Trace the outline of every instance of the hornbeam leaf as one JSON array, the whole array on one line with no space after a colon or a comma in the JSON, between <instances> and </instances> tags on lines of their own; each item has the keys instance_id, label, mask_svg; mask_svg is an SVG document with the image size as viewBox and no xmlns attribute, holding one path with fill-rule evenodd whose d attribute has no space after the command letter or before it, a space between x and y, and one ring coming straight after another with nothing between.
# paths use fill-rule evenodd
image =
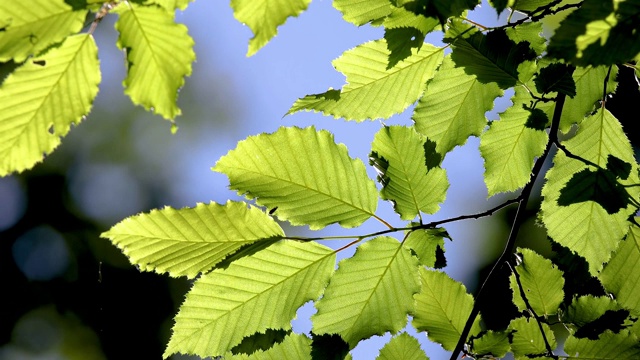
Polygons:
<instances>
[{"instance_id":1,"label":"hornbeam leaf","mask_svg":"<svg viewBox=\"0 0 640 360\"><path fill-rule=\"evenodd\" d=\"M621 242L620 246L616 251L599 276L598 276L606 290L614 294L619 304L628 309L633 310L635 314L640 314L640 282L640 227L636 226L632 226L630 231L625 240ZM640 218L635 218L636 223L640 222Z\"/></svg>"},{"instance_id":2,"label":"hornbeam leaf","mask_svg":"<svg viewBox=\"0 0 640 360\"><path fill-rule=\"evenodd\" d=\"M489 0L490 5L495 8L498 14L499 15L505 8L513 6L513 4L518 0Z\"/></svg>"},{"instance_id":3,"label":"hornbeam leaf","mask_svg":"<svg viewBox=\"0 0 640 360\"><path fill-rule=\"evenodd\" d=\"M518 274L525 294L529 303L538 316L542 316L546 317L557 313L560 305L563 301L564 297L564 279L561 271L549 260L544 258L533 251L525 248L519 248L518 251L522 257L522 263L516 266L515 270ZM520 288L513 273L510 277L510 284L513 295L513 300L519 311L524 312L527 308L520 294Z\"/></svg>"},{"instance_id":4,"label":"hornbeam leaf","mask_svg":"<svg viewBox=\"0 0 640 360\"><path fill-rule=\"evenodd\" d=\"M244 337L271 329L291 329L290 322L296 314L296 310L307 301L317 299L326 285L335 265L335 254L332 249L314 242L280 241L261 251L233 262L225 269L216 269L195 281L176 317L171 338L163 356L167 358L173 353L194 354L203 357L221 356L240 343Z\"/></svg>"},{"instance_id":5,"label":"hornbeam leaf","mask_svg":"<svg viewBox=\"0 0 640 360\"><path fill-rule=\"evenodd\" d=\"M252 56L265 45L277 34L277 27L284 24L288 17L296 17L301 13L306 10L311 0L231 0L231 7L233 8L234 16L239 22L248 26L254 34L254 37L250 39L247 54L247 56Z\"/></svg>"},{"instance_id":6,"label":"hornbeam leaf","mask_svg":"<svg viewBox=\"0 0 640 360\"><path fill-rule=\"evenodd\" d=\"M455 347L473 307L473 297L467 293L464 285L452 279L445 272L429 270L421 267L420 271L422 290L414 296L415 302L415 310L412 325L419 331L426 331L430 340L441 344L445 350L452 351ZM480 332L480 317L477 317L471 331L471 336Z\"/></svg>"},{"instance_id":7,"label":"hornbeam leaf","mask_svg":"<svg viewBox=\"0 0 640 360\"><path fill-rule=\"evenodd\" d=\"M381 335L388 331L394 333L400 330L406 325L408 313L413 310L413 295L419 291L418 260L394 238L386 237L377 237L360 245L353 257L340 261L338 269L332 278L321 299L316 303L317 313L312 316L314 334L338 334L353 348L360 340L368 338L373 335Z\"/></svg>"},{"instance_id":8,"label":"hornbeam leaf","mask_svg":"<svg viewBox=\"0 0 640 360\"><path fill-rule=\"evenodd\" d=\"M626 330L624 330L616 334L610 331L606 331L596 340L585 338L580 339L570 335L566 340L564 346L564 351L569 355L568 359L593 359L604 360L635 359L640 358L640 339L634 334Z\"/></svg>"},{"instance_id":9,"label":"hornbeam leaf","mask_svg":"<svg viewBox=\"0 0 640 360\"><path fill-rule=\"evenodd\" d=\"M342 117L348 120L362 121L366 119L387 118L394 114L402 112L410 105L415 102L424 90L427 81L433 77L443 58L443 50L432 45L424 43L419 50L412 50L412 54L392 68L387 69L390 53L385 40L379 40L366 43L347 51L340 57L333 62L334 68L346 75L347 84L339 91L331 89L325 93L305 96L295 102L287 114L291 114L302 110L309 111L317 111L337 118Z\"/></svg>"},{"instance_id":10,"label":"hornbeam leaf","mask_svg":"<svg viewBox=\"0 0 640 360\"><path fill-rule=\"evenodd\" d=\"M78 124L90 110L94 99L98 92L98 85L100 81L100 72L95 41L90 34L69 36L59 47L53 48L44 54L32 58L20 66L4 80L0 88L0 177L15 171L20 172L33 166L60 144L60 137L67 134L72 124Z\"/></svg>"},{"instance_id":11,"label":"hornbeam leaf","mask_svg":"<svg viewBox=\"0 0 640 360\"><path fill-rule=\"evenodd\" d=\"M174 12L176 9L185 10L189 3L193 1L194 0L148 0L144 3L147 4L156 4L162 7L171 12Z\"/></svg>"},{"instance_id":12,"label":"hornbeam leaf","mask_svg":"<svg viewBox=\"0 0 640 360\"><path fill-rule=\"evenodd\" d=\"M525 185L529 180L535 157L540 156L544 150L548 137L545 131L527 126L533 113L524 106L531 101L530 94L522 87L517 87L512 99L513 105L500 114L500 120L492 122L490 128L481 135L480 150L485 162L485 171L484 176L488 191L488 195L492 196L500 192L513 191ZM550 103L538 103L538 109L545 110L554 104Z\"/></svg>"},{"instance_id":13,"label":"hornbeam leaf","mask_svg":"<svg viewBox=\"0 0 640 360\"><path fill-rule=\"evenodd\" d=\"M232 354L243 354L250 355L254 353L258 350L266 350L272 347L276 344L283 342L285 338L292 334L292 330L285 330L281 329L275 330L271 329L267 329L264 333L258 332L250 336L244 338L241 343L234 347L231 351Z\"/></svg>"},{"instance_id":14,"label":"hornbeam leaf","mask_svg":"<svg viewBox=\"0 0 640 360\"><path fill-rule=\"evenodd\" d=\"M142 270L168 274L173 277L184 276L191 278L209 270L218 263L244 246L260 240L274 241L284 236L284 232L272 218L260 210L242 203L228 201L224 206L215 203L205 204L199 203L195 208L175 209L167 207L161 210L154 210L148 214L143 214L128 218L113 227L102 235L110 240L123 251L128 258Z\"/></svg>"},{"instance_id":15,"label":"hornbeam leaf","mask_svg":"<svg viewBox=\"0 0 640 360\"><path fill-rule=\"evenodd\" d=\"M576 85L576 91L577 95L573 98L566 98L562 111L560 123L560 130L566 134L573 124L580 124L587 114L592 113L598 101L602 99L603 93L603 84L606 77L609 72L609 68L604 65L599 67L577 67L573 73L573 78ZM607 94L614 92L617 84L616 80L617 68L613 66L609 75L607 86ZM551 118L554 107L548 107L547 114Z\"/></svg>"},{"instance_id":16,"label":"hornbeam leaf","mask_svg":"<svg viewBox=\"0 0 640 360\"><path fill-rule=\"evenodd\" d=\"M554 92L568 96L572 98L576 96L576 86L572 74L575 68L569 65L558 63L552 63L547 66L540 69L538 74L535 76L534 81L537 91L542 94Z\"/></svg>"},{"instance_id":17,"label":"hornbeam leaf","mask_svg":"<svg viewBox=\"0 0 640 360\"><path fill-rule=\"evenodd\" d=\"M342 13L344 20L353 24L359 26L384 18L390 14L393 8L389 0L333 0L333 6Z\"/></svg>"},{"instance_id":18,"label":"hornbeam leaf","mask_svg":"<svg viewBox=\"0 0 640 360\"><path fill-rule=\"evenodd\" d=\"M563 199L562 203L567 206L559 204L560 197L570 181L577 174L586 169L593 169L582 161L570 158L559 150L554 159L554 166L546 175L547 181L542 191L544 198L541 207L541 218L546 227L551 238L586 259L589 264L589 271L593 276L600 271L629 229L629 217L636 211L631 204L625 208L613 214L609 214L606 209L594 201L571 203L570 199ZM583 121L576 135L563 143L572 154L577 154L602 168L606 168L610 154L632 165L633 169L638 169L631 146L617 119L605 109L600 108L596 113ZM623 186L639 183L637 171L633 170L627 180L617 180ZM637 187L625 187L629 195L637 200L639 192Z\"/></svg>"},{"instance_id":19,"label":"hornbeam leaf","mask_svg":"<svg viewBox=\"0 0 640 360\"><path fill-rule=\"evenodd\" d=\"M567 309L562 315L562 322L572 335L579 337L587 337L591 339L596 339L603 331L615 324L607 320L612 320L610 316L622 313L625 319L630 311L623 310L616 301L606 296L596 297L589 295L575 298Z\"/></svg>"},{"instance_id":20,"label":"hornbeam leaf","mask_svg":"<svg viewBox=\"0 0 640 360\"><path fill-rule=\"evenodd\" d=\"M512 332L511 339L511 348L513 353L517 359L521 358L526 358L526 355L536 355L545 353L546 351L544 340L537 322L531 318L519 317L519 318L512 320L509 325L508 330ZM542 327L548 341L552 349L555 349L557 345L554 334L550 327L546 323L542 323Z\"/></svg>"},{"instance_id":21,"label":"hornbeam leaf","mask_svg":"<svg viewBox=\"0 0 640 360\"><path fill-rule=\"evenodd\" d=\"M185 26L174 21L172 14L159 7L149 6L140 6L130 2L122 3L112 10L119 14L120 18L115 25L120 34L117 45L121 49L126 50L128 65L128 73L123 83L125 87L125 93L131 98L133 102L170 120L181 114L181 110L177 106L178 90L184 85L184 77L191 74L191 64L195 59L195 54L193 50L194 41L188 34Z\"/></svg>"},{"instance_id":22,"label":"hornbeam leaf","mask_svg":"<svg viewBox=\"0 0 640 360\"><path fill-rule=\"evenodd\" d=\"M513 27L506 28L506 33L509 38L517 43L528 42L532 50L534 50L538 55L542 55L546 48L546 38L542 34L543 30L543 26L541 22L526 22Z\"/></svg>"},{"instance_id":23,"label":"hornbeam leaf","mask_svg":"<svg viewBox=\"0 0 640 360\"><path fill-rule=\"evenodd\" d=\"M318 229L333 223L338 223L345 227L356 227L375 214L377 203L377 191L372 180L367 177L364 165L361 161L350 158L344 145L335 143L332 134L325 130L317 131L312 127L302 129L295 127L287 128L283 127L274 133L252 136L238 143L237 147L219 160L213 170L227 175L230 180L230 187L249 198L256 198L256 202L269 208L278 207L274 214L294 225L308 225L313 229Z\"/></svg>"},{"instance_id":24,"label":"hornbeam leaf","mask_svg":"<svg viewBox=\"0 0 640 360\"><path fill-rule=\"evenodd\" d=\"M473 340L471 348L471 352L474 354L480 355L484 358L489 357L486 355L490 355L493 357L502 358L510 351L509 332L496 332L489 330L480 337Z\"/></svg>"},{"instance_id":25,"label":"hornbeam leaf","mask_svg":"<svg viewBox=\"0 0 640 360\"><path fill-rule=\"evenodd\" d=\"M429 359L421 348L420 344L416 338L404 332L394 337L380 350L380 353L376 360L397 360L401 359L406 360L427 360Z\"/></svg>"},{"instance_id":26,"label":"hornbeam leaf","mask_svg":"<svg viewBox=\"0 0 640 360\"><path fill-rule=\"evenodd\" d=\"M535 10L541 7L546 6L553 2L555 0L515 0L512 8L515 10L530 12Z\"/></svg>"},{"instance_id":27,"label":"hornbeam leaf","mask_svg":"<svg viewBox=\"0 0 640 360\"><path fill-rule=\"evenodd\" d=\"M289 334L280 342L265 350L259 350L251 354L228 355L223 358L226 360L272 360L276 359L281 360L311 360L311 339L302 334Z\"/></svg>"},{"instance_id":28,"label":"hornbeam leaf","mask_svg":"<svg viewBox=\"0 0 640 360\"><path fill-rule=\"evenodd\" d=\"M445 229L441 228L436 228L434 229L420 229L410 232L403 244L406 247L412 250L418 258L421 265L433 268L439 268L438 264L445 263L444 254L444 238L449 236Z\"/></svg>"},{"instance_id":29,"label":"hornbeam leaf","mask_svg":"<svg viewBox=\"0 0 640 360\"><path fill-rule=\"evenodd\" d=\"M447 32L445 40L452 43L453 48L451 56L457 67L463 67L468 74L474 75L484 84L493 82L503 89L507 89L517 84L526 82L535 73L536 65L534 61L536 54L531 48L528 42L516 43L508 37L503 29L494 30L485 35L475 28L455 21Z\"/></svg>"},{"instance_id":30,"label":"hornbeam leaf","mask_svg":"<svg viewBox=\"0 0 640 360\"><path fill-rule=\"evenodd\" d=\"M434 77L428 84L425 93L420 99L414 111L412 119L415 123L416 130L436 142L436 150L443 156L456 146L464 144L471 135L479 136L487 123L485 113L493 108L494 100L504 93L495 83L483 84L478 81L476 76L467 74L464 69L456 67L450 56L447 56Z\"/></svg>"},{"instance_id":31,"label":"hornbeam leaf","mask_svg":"<svg viewBox=\"0 0 640 360\"><path fill-rule=\"evenodd\" d=\"M28 1L0 1L0 62L6 62L13 59L17 63L23 62L28 56L36 55L51 45L62 41L66 37L81 30L88 10L75 10L63 0L30 0Z\"/></svg>"},{"instance_id":32,"label":"hornbeam leaf","mask_svg":"<svg viewBox=\"0 0 640 360\"><path fill-rule=\"evenodd\" d=\"M402 126L384 126L375 136L372 146L372 151L387 160L388 164L382 175L386 180L381 191L381 198L394 202L394 208L403 220L410 220L414 218L421 212L432 214L439 210L439 203L444 202L449 184L446 175L446 171L438 166L429 168L425 165L426 161L424 146L426 140L411 128Z\"/></svg>"}]
</instances>

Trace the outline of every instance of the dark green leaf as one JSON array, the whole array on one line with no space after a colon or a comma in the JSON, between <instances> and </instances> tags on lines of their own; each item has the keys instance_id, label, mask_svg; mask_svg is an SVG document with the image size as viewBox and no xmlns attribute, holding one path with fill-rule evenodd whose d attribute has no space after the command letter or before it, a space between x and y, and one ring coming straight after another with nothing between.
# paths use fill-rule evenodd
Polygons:
<instances>
[{"instance_id":1,"label":"dark green leaf","mask_svg":"<svg viewBox=\"0 0 640 360\"><path fill-rule=\"evenodd\" d=\"M258 332L243 339L241 343L232 348L231 351L234 354L239 354L241 353L249 355L258 350L267 350L275 344L281 343L285 338L286 336L291 334L291 330L286 330L280 329L276 330L272 329L267 329L264 333Z\"/></svg>"},{"instance_id":2,"label":"dark green leaf","mask_svg":"<svg viewBox=\"0 0 640 360\"><path fill-rule=\"evenodd\" d=\"M388 50L390 51L389 58L389 62L387 66L387 71L393 67L399 62L409 57L412 53L412 49L419 49L424 43L425 35L418 29L411 27L404 27L400 28L385 29L384 37L387 43Z\"/></svg>"},{"instance_id":3,"label":"dark green leaf","mask_svg":"<svg viewBox=\"0 0 640 360\"><path fill-rule=\"evenodd\" d=\"M523 106L526 110L530 111L530 115L529 115L525 124L526 127L531 129L543 131L546 129L549 120L545 112L537 108L529 109L525 106Z\"/></svg>"},{"instance_id":4,"label":"dark green leaf","mask_svg":"<svg viewBox=\"0 0 640 360\"><path fill-rule=\"evenodd\" d=\"M319 335L312 333L311 356L313 360L343 360L349 353L350 347L338 334L327 334Z\"/></svg>"},{"instance_id":5,"label":"dark green leaf","mask_svg":"<svg viewBox=\"0 0 640 360\"><path fill-rule=\"evenodd\" d=\"M626 180L630 174L632 165L610 154L607 159L607 170L613 173L617 177L623 180Z\"/></svg>"},{"instance_id":6,"label":"dark green leaf","mask_svg":"<svg viewBox=\"0 0 640 360\"><path fill-rule=\"evenodd\" d=\"M489 0L490 5L494 7L499 15L503 10L514 3L514 0Z\"/></svg>"},{"instance_id":7,"label":"dark green leaf","mask_svg":"<svg viewBox=\"0 0 640 360\"><path fill-rule=\"evenodd\" d=\"M594 201L604 208L610 214L615 214L621 209L626 208L630 203L629 195L623 185L617 182L616 176L613 172L602 169L597 169L593 171L589 169L584 169L574 175L560 192L558 200L558 205L563 206L589 201Z\"/></svg>"},{"instance_id":8,"label":"dark green leaf","mask_svg":"<svg viewBox=\"0 0 640 360\"><path fill-rule=\"evenodd\" d=\"M413 1L405 2L404 7L418 14L421 14L425 16L437 18L441 23L445 23L448 18L452 17L456 17L462 14L466 10L470 10L476 7L481 2L478 0L417 0Z\"/></svg>"},{"instance_id":9,"label":"dark green leaf","mask_svg":"<svg viewBox=\"0 0 640 360\"><path fill-rule=\"evenodd\" d=\"M564 94L572 98L576 96L576 85L572 77L572 74L575 68L573 66L559 63L553 63L539 70L539 72L534 79L537 91L542 94L553 92Z\"/></svg>"}]
</instances>

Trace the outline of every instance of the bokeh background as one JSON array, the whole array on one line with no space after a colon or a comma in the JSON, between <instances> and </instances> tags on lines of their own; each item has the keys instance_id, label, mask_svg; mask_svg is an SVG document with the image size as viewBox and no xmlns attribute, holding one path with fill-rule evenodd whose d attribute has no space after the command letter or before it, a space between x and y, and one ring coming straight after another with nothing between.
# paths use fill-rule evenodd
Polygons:
<instances>
[{"instance_id":1,"label":"bokeh background","mask_svg":"<svg viewBox=\"0 0 640 360\"><path fill-rule=\"evenodd\" d=\"M227 188L227 178L210 170L217 160L247 136L276 130L280 126L314 126L332 131L337 141L347 145L351 156L367 161L373 136L383 123L377 120L356 124L308 112L282 117L297 98L344 85L344 76L334 70L330 62L348 49L383 36L382 28L356 27L343 21L329 0L315 0L299 18L289 19L270 43L251 58L245 57L250 30L235 20L228 2L197 0L175 18L186 25L195 41L196 61L178 100L184 114L176 120L180 130L172 136L170 123L135 106L123 95L121 82L125 73L125 57L115 46L117 34L113 28L116 15L107 16L96 31L103 80L92 113L64 139L61 146L32 170L0 179L0 277L3 301L0 307L0 359L159 359L169 338L173 318L191 284L186 280L138 271L115 247L98 235L125 217L165 206L190 207L200 202L239 200L238 196ZM479 277L499 254L507 236L514 209L510 208L491 218L454 223L445 226L455 241L446 243L447 273L465 284L470 292L476 291ZM478 151L478 139L472 138L465 146L456 148L443 162L452 186L441 211L426 221L483 211L509 198L509 194L489 199L482 179L483 163ZM533 209L518 242L552 256L543 230L536 226ZM354 359L373 359L390 335L365 340L354 351ZM381 224L370 220L362 228L346 230L334 225L320 231L324 235L362 234L381 230ZM492 26L499 18L485 3L469 17L480 23ZM293 331L308 332L311 326L308 319L314 308L310 302L300 309ZM431 359L449 358L447 353L420 333L419 337ZM618 117L628 119L625 125L637 144L637 115L621 107ZM400 225L389 203L380 203L379 215L393 224ZM387 120L383 124L411 124L411 110ZM509 105L508 92L486 116L496 120L496 113ZM307 227L283 227L289 235L311 235ZM496 308L508 315L509 304L492 303L486 308ZM637 96L637 83L623 93ZM330 247L342 247L345 242L326 242ZM618 98L623 106L638 100ZM351 255L354 249L347 249L342 255ZM426 39L437 43L437 36ZM372 179L376 172L369 168Z\"/></svg>"}]
</instances>

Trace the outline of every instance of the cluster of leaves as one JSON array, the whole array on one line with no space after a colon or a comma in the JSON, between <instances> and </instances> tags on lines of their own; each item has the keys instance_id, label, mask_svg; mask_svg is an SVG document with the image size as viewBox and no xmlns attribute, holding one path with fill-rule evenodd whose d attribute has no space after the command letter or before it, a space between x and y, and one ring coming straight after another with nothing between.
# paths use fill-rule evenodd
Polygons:
<instances>
[{"instance_id":1,"label":"cluster of leaves","mask_svg":"<svg viewBox=\"0 0 640 360\"><path fill-rule=\"evenodd\" d=\"M333 0L346 22L384 27L384 39L368 42L346 52L332 64L346 76L346 86L298 99L288 112L313 111L348 120L386 119L415 103L412 126L382 126L372 141L369 163L378 173L379 188L367 175L364 162L350 157L344 144L336 144L331 133L313 128L283 127L273 133L248 137L218 161L213 169L228 176L231 188L256 205L239 202L199 204L193 208L157 210L126 219L103 234L143 270L197 279L179 310L165 356L177 353L234 359L345 357L361 340L388 332L394 335L380 352L379 359L427 359L417 340L403 331L411 315L411 325L457 357L461 351L472 358L501 357L510 352L517 358L558 359L560 347L568 358L611 359L640 357L640 296L640 226L635 215L640 207L640 171L631 146L619 122L606 108L606 97L615 90L618 66L632 66L640 59L640 1L490 0L498 14L507 9L524 15L499 27L487 28L467 19L478 0ZM92 34L68 35L80 31L88 10L96 12L96 23L107 11L118 13L119 46L126 50L129 67L124 90L132 100L170 119L179 114L174 98L193 62L192 43L183 26L174 23L171 12L189 1L161 1L66 4L61 1L29 0L47 9L32 19L14 2L0 5L0 40L0 61L12 60L20 64L0 87L0 144L3 174L28 168L56 145L62 135L89 110L100 77ZM512 299L519 312L506 329L487 329L477 312L484 286L475 297L443 271L446 223L489 215L514 203L519 207L504 253L493 267L510 266ZM489 195L520 191L516 197L486 212L426 223L421 215L437 213L449 189L442 161L451 150L472 136L479 136ZM265 45L284 21L306 9L309 1L264 0L256 2L232 0L235 16L254 31L248 55ZM553 147L558 149L546 178L539 218L559 255L553 261L514 245L527 203L545 161ZM350 229L374 217L385 227L378 232L356 236L303 238L287 236L275 219L317 230L336 223ZM299 307L309 301L315 301L312 334L293 334L290 323ZM379 198L390 201L405 227L394 227L375 214ZM513 104L491 123L484 115L508 89L514 89ZM570 13L550 40L542 36L542 20L559 13ZM550 326L561 322L569 333L561 347ZM446 46L424 43L427 33L440 31ZM336 264L336 252L357 244L356 253ZM316 240L352 240L337 251Z\"/></svg>"}]
</instances>

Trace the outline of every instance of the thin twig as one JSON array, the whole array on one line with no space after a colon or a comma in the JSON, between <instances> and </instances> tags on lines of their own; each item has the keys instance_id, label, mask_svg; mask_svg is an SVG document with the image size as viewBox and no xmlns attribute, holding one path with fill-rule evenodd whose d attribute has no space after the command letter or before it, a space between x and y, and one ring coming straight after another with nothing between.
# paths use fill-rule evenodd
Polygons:
<instances>
[{"instance_id":1,"label":"thin twig","mask_svg":"<svg viewBox=\"0 0 640 360\"><path fill-rule=\"evenodd\" d=\"M566 95L562 94L558 94L553 116L548 142L542 155L536 161L532 170L529 182L526 184L518 198L520 199L515 218L513 222L511 230L502 254L495 263L483 282L476 296L476 300L455 348L450 359L455 360L463 348L475 319L479 313L479 305L485 294L486 289L489 282L497 272L497 269L503 265L509 258L512 255L519 230L526 217L526 209L534 184L542 169L544 163L551 149L552 145L556 142L558 134L561 115Z\"/></svg>"}]
</instances>

